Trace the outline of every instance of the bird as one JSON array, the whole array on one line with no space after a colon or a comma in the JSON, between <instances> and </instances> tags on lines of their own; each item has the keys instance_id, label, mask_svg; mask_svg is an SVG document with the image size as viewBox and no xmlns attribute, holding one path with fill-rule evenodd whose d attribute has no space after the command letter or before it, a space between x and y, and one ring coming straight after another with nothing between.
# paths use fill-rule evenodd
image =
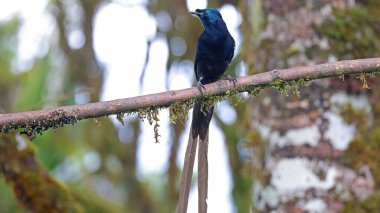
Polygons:
<instances>
[{"instance_id":1,"label":"bird","mask_svg":"<svg viewBox=\"0 0 380 213\"><path fill-rule=\"evenodd\" d=\"M197 48L194 65L194 70L197 82L197 86L201 94L205 84L212 83L218 80L222 77L229 66L234 55L235 41L229 32L220 12L217 9L211 8L205 9L196 9L196 12L189 12L199 17L204 28L204 30L198 39ZM213 111L213 107L207 107L206 111L202 112L201 104L198 100L195 105L193 111L193 123L192 121L193 137L199 135L200 139L204 139L206 135ZM231 81L235 81L231 76L226 76Z\"/></svg>"},{"instance_id":2,"label":"bird","mask_svg":"<svg viewBox=\"0 0 380 213\"><path fill-rule=\"evenodd\" d=\"M196 54L194 64L194 71L197 82L197 88L203 96L204 85L215 82L224 76L235 84L236 80L233 78L224 74L229 66L234 55L235 46L235 42L229 31L223 19L221 13L216 9L210 7L205 9L198 9L189 13L198 17L203 25L204 30L198 38L196 49ZM191 183L191 179L197 143L199 143L198 154L198 212L207 212L207 197L208 175L208 162L207 158L208 146L208 134L209 126L215 106L203 104L199 99L194 105L188 144L186 152L181 184L179 203L178 212L186 212L188 195Z\"/></svg>"}]
</instances>

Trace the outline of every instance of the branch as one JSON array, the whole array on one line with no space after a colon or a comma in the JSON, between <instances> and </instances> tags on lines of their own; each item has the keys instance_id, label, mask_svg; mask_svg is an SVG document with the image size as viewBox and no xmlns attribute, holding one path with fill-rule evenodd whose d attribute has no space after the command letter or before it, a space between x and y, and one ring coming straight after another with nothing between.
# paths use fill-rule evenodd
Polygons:
<instances>
[{"instance_id":1,"label":"branch","mask_svg":"<svg viewBox=\"0 0 380 213\"><path fill-rule=\"evenodd\" d=\"M309 81L315 79L352 74L380 72L380 58L372 58L368 59L350 60L303 67L298 67L281 70L275 70L250 76L237 78L237 81L235 85L227 80L221 80L211 84L205 85L206 90L203 92L203 97L196 87L181 90L171 91L116 100L92 103L80 105L64 106L55 108L33 111L4 114L0 114L0 132L6 133L12 130L22 128L26 128L21 133L27 134L32 140L37 133L41 133L47 129L60 127L66 124L73 124L80 120L117 114L118 118L125 113L142 112L149 115L150 112L164 107L174 106L179 103L187 103L202 98L206 99L216 96L228 96L246 91L251 92L255 92L259 89L277 85L289 85L289 83L295 83L299 80Z\"/></svg>"}]
</instances>

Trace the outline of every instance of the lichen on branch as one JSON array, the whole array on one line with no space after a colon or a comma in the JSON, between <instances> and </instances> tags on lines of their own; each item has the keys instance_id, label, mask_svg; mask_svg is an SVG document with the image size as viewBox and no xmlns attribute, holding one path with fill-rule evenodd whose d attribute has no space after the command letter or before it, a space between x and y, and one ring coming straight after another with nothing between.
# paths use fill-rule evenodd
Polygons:
<instances>
[{"instance_id":1,"label":"lichen on branch","mask_svg":"<svg viewBox=\"0 0 380 213\"><path fill-rule=\"evenodd\" d=\"M214 83L205 85L205 89L202 95L196 87L181 90L171 91L116 100L77 105L60 107L49 109L16 113L0 114L0 133L7 133L14 130L21 129L21 133L27 135L32 141L38 133L39 134L51 128L56 128L61 127L67 124L73 124L83 119L96 118L111 115L117 115L118 120L121 122L125 114L139 113L139 115L150 114L155 122L155 132L158 127L158 110L165 108L170 108L170 119L173 123L180 117L186 118L187 111L192 107L196 100L200 100L215 103L241 92L247 92L252 95L256 95L263 89L270 87L276 88L284 94L288 94L289 89L293 89L295 95L299 94L298 88L305 85L311 80L329 77L355 74L359 74L359 78L363 83L364 87L367 87L365 75L372 74L380 71L380 58L371 58L367 59L363 59L342 61L311 66L290 68L281 70L276 70L249 76L237 78L237 82L231 82L227 80L221 80ZM159 137L158 132L155 136Z\"/></svg>"}]
</instances>

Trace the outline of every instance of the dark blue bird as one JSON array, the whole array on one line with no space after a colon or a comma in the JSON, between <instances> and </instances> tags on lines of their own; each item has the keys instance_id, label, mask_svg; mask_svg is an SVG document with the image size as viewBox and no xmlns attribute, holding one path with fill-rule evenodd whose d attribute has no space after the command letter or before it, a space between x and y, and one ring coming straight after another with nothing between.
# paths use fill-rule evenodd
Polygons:
<instances>
[{"instance_id":1,"label":"dark blue bird","mask_svg":"<svg viewBox=\"0 0 380 213\"><path fill-rule=\"evenodd\" d=\"M203 32L198 39L197 45L197 49L194 66L195 76L196 76L198 89L202 92L203 85L217 81L223 76L229 65L234 55L235 43L234 39L230 34L224 21L219 11L212 8L205 9L198 9L194 12L191 12L191 14L197 15L201 21L204 28ZM205 138L212 115L213 111L213 106L201 110L201 103L197 102L193 111L193 120L192 124L193 132L192 131L193 137L199 135L201 140ZM226 77L231 80L229 76Z\"/></svg>"},{"instance_id":2,"label":"dark blue bird","mask_svg":"<svg viewBox=\"0 0 380 213\"><path fill-rule=\"evenodd\" d=\"M234 54L235 42L230 34L224 21L219 11L211 8L199 9L190 13L199 17L202 23L204 30L198 39L194 68L198 88L202 94L202 89L205 89L203 85L217 81L223 76L229 65ZM186 154L182 178L178 212L186 212L187 206L187 200L191 183L192 172L196 147L199 136L198 163L198 212L207 212L208 164L207 160L208 140L208 131L214 108L213 106L203 104L197 100L193 110L193 117ZM235 82L236 80L227 76L228 79Z\"/></svg>"}]
</instances>

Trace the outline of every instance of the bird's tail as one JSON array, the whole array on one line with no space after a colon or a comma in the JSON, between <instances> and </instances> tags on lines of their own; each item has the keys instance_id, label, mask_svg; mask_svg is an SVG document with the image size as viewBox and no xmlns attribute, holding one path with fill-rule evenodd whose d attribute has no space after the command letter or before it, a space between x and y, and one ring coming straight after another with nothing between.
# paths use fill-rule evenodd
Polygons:
<instances>
[{"instance_id":1,"label":"bird's tail","mask_svg":"<svg viewBox=\"0 0 380 213\"><path fill-rule=\"evenodd\" d=\"M200 102L196 102L193 111L193 116L189 138L188 145L186 151L182 176L181 181L181 187L180 192L178 209L178 213L186 213L187 211L188 200L190 189L196 150L199 141L198 154L198 201L199 203L198 212L202 213L207 212L207 199L208 177L208 161L207 157L208 147L208 130L211 119L213 114L214 106L205 106Z\"/></svg>"},{"instance_id":2,"label":"bird's tail","mask_svg":"<svg viewBox=\"0 0 380 213\"><path fill-rule=\"evenodd\" d=\"M199 135L200 140L204 140L206 137L208 132L209 126L213 113L214 107L213 105L209 106L204 105L199 101L197 101L194 106L193 111L193 117L191 126L192 132L192 137L195 138Z\"/></svg>"},{"instance_id":3,"label":"bird's tail","mask_svg":"<svg viewBox=\"0 0 380 213\"><path fill-rule=\"evenodd\" d=\"M198 207L198 212L203 213L207 212L207 208L208 172L208 137L209 126L213 113L214 107L213 105L207 106L198 101L195 105L193 111L193 118L191 128L191 135L196 144L197 136L200 136L198 141L199 145L198 150Z\"/></svg>"}]
</instances>

